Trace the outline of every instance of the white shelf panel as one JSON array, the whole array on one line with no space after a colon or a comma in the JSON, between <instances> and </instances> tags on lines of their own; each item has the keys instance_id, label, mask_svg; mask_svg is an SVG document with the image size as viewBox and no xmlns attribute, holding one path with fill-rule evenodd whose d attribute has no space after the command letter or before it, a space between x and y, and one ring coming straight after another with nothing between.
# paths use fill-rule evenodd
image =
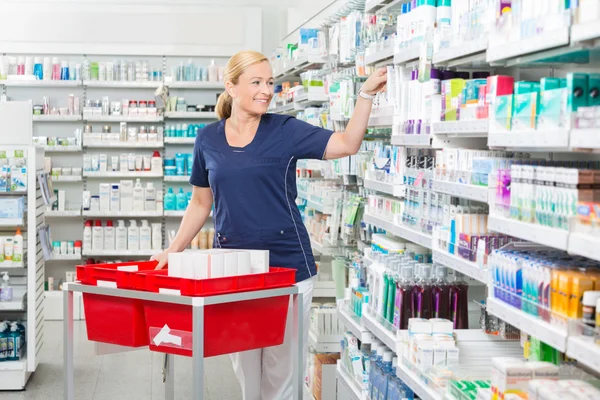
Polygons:
<instances>
[{"instance_id":1,"label":"white shelf panel","mask_svg":"<svg viewBox=\"0 0 600 400\"><path fill-rule=\"evenodd\" d=\"M483 36L482 38L463 42L460 46L455 46L439 50L433 54L433 63L436 65L441 65L458 61L459 59L475 55L479 53L485 52L488 46L488 38Z\"/></svg>"},{"instance_id":2,"label":"white shelf panel","mask_svg":"<svg viewBox=\"0 0 600 400\"><path fill-rule=\"evenodd\" d=\"M88 80L84 80L82 85L92 88L112 88L135 89L135 88L142 89L146 88L149 89L155 89L159 87L162 83L161 81L108 81Z\"/></svg>"},{"instance_id":3,"label":"white shelf panel","mask_svg":"<svg viewBox=\"0 0 600 400\"><path fill-rule=\"evenodd\" d=\"M413 372L409 370L407 366L405 366L402 360L399 360L398 366L396 368L396 373L399 378L409 387L413 390L416 395L422 400L443 400L445 396L441 395L431 388Z\"/></svg>"},{"instance_id":4,"label":"white shelf panel","mask_svg":"<svg viewBox=\"0 0 600 400\"><path fill-rule=\"evenodd\" d=\"M133 116L111 115L87 115L89 116L84 116L83 120L90 122L113 122L117 123L124 122L128 122L135 123L133 122L146 123L155 123L163 121L163 115L151 116Z\"/></svg>"},{"instance_id":5,"label":"white shelf panel","mask_svg":"<svg viewBox=\"0 0 600 400\"><path fill-rule=\"evenodd\" d=\"M0 263L0 270L1 272L2 268L13 269L24 268L25 266L23 262L16 263L14 262L9 262L5 261Z\"/></svg>"},{"instance_id":6,"label":"white shelf panel","mask_svg":"<svg viewBox=\"0 0 600 400\"><path fill-rule=\"evenodd\" d=\"M404 197L406 193L406 187L403 185L396 185L389 183L368 179L364 179L364 186L365 188L388 194L397 197Z\"/></svg>"},{"instance_id":7,"label":"white shelf panel","mask_svg":"<svg viewBox=\"0 0 600 400\"><path fill-rule=\"evenodd\" d=\"M275 114L285 114L294 115L301 110L296 109L296 107L293 102L288 104L284 105L283 105L270 110L269 112Z\"/></svg>"},{"instance_id":8,"label":"white shelf panel","mask_svg":"<svg viewBox=\"0 0 600 400\"><path fill-rule=\"evenodd\" d=\"M136 142L114 141L84 142L83 145L84 148L143 148L156 149L164 147L163 142L157 142L159 141L151 142Z\"/></svg>"},{"instance_id":9,"label":"white shelf panel","mask_svg":"<svg viewBox=\"0 0 600 400\"><path fill-rule=\"evenodd\" d=\"M304 108L312 106L319 106L324 103L329 102L329 96L324 93L305 93L296 97L295 97L294 101L297 106L301 108Z\"/></svg>"},{"instance_id":10,"label":"white shelf panel","mask_svg":"<svg viewBox=\"0 0 600 400\"><path fill-rule=\"evenodd\" d=\"M81 86L81 80L35 80L0 80L0 84L9 87L45 87L62 88L60 87L71 88Z\"/></svg>"},{"instance_id":11,"label":"white shelf panel","mask_svg":"<svg viewBox=\"0 0 600 400\"><path fill-rule=\"evenodd\" d=\"M171 82L165 82L165 85L170 88L185 89L195 89L216 90L224 90L224 82L214 82L192 81L173 81Z\"/></svg>"},{"instance_id":12,"label":"white shelf panel","mask_svg":"<svg viewBox=\"0 0 600 400\"><path fill-rule=\"evenodd\" d=\"M49 210L44 212L45 217L80 217L81 215L81 210L67 210L63 211L53 210Z\"/></svg>"},{"instance_id":13,"label":"white shelf panel","mask_svg":"<svg viewBox=\"0 0 600 400\"><path fill-rule=\"evenodd\" d=\"M73 122L82 121L82 115L33 115L33 122Z\"/></svg>"},{"instance_id":14,"label":"white shelf panel","mask_svg":"<svg viewBox=\"0 0 600 400\"><path fill-rule=\"evenodd\" d=\"M164 176L164 181L167 182L182 182L189 183L190 176L184 175L185 176L180 176L174 175L176 176Z\"/></svg>"},{"instance_id":15,"label":"white shelf panel","mask_svg":"<svg viewBox=\"0 0 600 400\"><path fill-rule=\"evenodd\" d=\"M488 216L488 229L494 231L516 237L521 239L540 244L562 250L567 250L568 231L530 223L527 223L506 218L494 216Z\"/></svg>"},{"instance_id":16,"label":"white shelf panel","mask_svg":"<svg viewBox=\"0 0 600 400\"><path fill-rule=\"evenodd\" d=\"M379 9L392 2L392 0L367 0L365 4L365 13L370 14L372 14L379 10Z\"/></svg>"},{"instance_id":17,"label":"white shelf panel","mask_svg":"<svg viewBox=\"0 0 600 400\"><path fill-rule=\"evenodd\" d=\"M415 147L424 148L431 147L431 135L421 134L399 134L391 136L391 144L398 146Z\"/></svg>"},{"instance_id":18,"label":"white shelf panel","mask_svg":"<svg viewBox=\"0 0 600 400\"><path fill-rule=\"evenodd\" d=\"M80 152L82 151L82 147L78 145L73 145L75 146L40 146L44 151L48 153L55 152L59 153L64 152Z\"/></svg>"},{"instance_id":19,"label":"white shelf panel","mask_svg":"<svg viewBox=\"0 0 600 400\"><path fill-rule=\"evenodd\" d=\"M571 42L578 42L587 40L591 40L600 38L600 26L595 19L594 21L588 22L581 24L575 24L571 26Z\"/></svg>"},{"instance_id":20,"label":"white shelf panel","mask_svg":"<svg viewBox=\"0 0 600 400\"><path fill-rule=\"evenodd\" d=\"M296 167L301 169L316 170L320 170L324 168L328 163L328 161L322 160L306 159L302 159L297 161Z\"/></svg>"},{"instance_id":21,"label":"white shelf panel","mask_svg":"<svg viewBox=\"0 0 600 400\"><path fill-rule=\"evenodd\" d=\"M537 149L541 150L545 149L558 150L569 150L569 130L554 130L532 131L512 131L505 132L490 132L488 138L488 147L514 148Z\"/></svg>"},{"instance_id":22,"label":"white shelf panel","mask_svg":"<svg viewBox=\"0 0 600 400\"><path fill-rule=\"evenodd\" d=\"M578 233L569 233L568 244L567 249L569 253L581 256L600 261L600 238L589 235Z\"/></svg>"},{"instance_id":23,"label":"white shelf panel","mask_svg":"<svg viewBox=\"0 0 600 400\"><path fill-rule=\"evenodd\" d=\"M139 250L135 251L131 250L87 250L82 253L83 256L104 257L149 257L163 250Z\"/></svg>"},{"instance_id":24,"label":"white shelf panel","mask_svg":"<svg viewBox=\"0 0 600 400\"><path fill-rule=\"evenodd\" d=\"M387 329L380 323L371 315L367 312L363 312L362 321L365 327L371 332L382 342L391 350L396 354L401 354L400 344L397 339L396 334Z\"/></svg>"},{"instance_id":25,"label":"white shelf panel","mask_svg":"<svg viewBox=\"0 0 600 400\"><path fill-rule=\"evenodd\" d=\"M364 222L366 222L383 229L392 234L422 246L429 249L432 249L432 237L423 233L414 230L406 227L397 225L392 222L376 216L365 213L363 217Z\"/></svg>"},{"instance_id":26,"label":"white shelf panel","mask_svg":"<svg viewBox=\"0 0 600 400\"><path fill-rule=\"evenodd\" d=\"M335 281L316 281L314 285L313 292L313 298L321 297L322 298L331 298L336 297L336 288Z\"/></svg>"},{"instance_id":27,"label":"white shelf panel","mask_svg":"<svg viewBox=\"0 0 600 400\"><path fill-rule=\"evenodd\" d=\"M399 50L394 53L394 64L402 64L413 61L419 59L420 51L420 45L413 45L412 47Z\"/></svg>"},{"instance_id":28,"label":"white shelf panel","mask_svg":"<svg viewBox=\"0 0 600 400\"><path fill-rule=\"evenodd\" d=\"M184 216L185 212L185 210L165 210L163 215L166 217L176 217L180 218Z\"/></svg>"},{"instance_id":29,"label":"white shelf panel","mask_svg":"<svg viewBox=\"0 0 600 400\"><path fill-rule=\"evenodd\" d=\"M569 27L565 27L542 33L534 37L512 42L503 42L502 45L490 45L487 49L487 62L492 62L505 60L562 46L569 44Z\"/></svg>"},{"instance_id":30,"label":"white shelf panel","mask_svg":"<svg viewBox=\"0 0 600 400\"><path fill-rule=\"evenodd\" d=\"M307 207L315 210L324 214L331 214L332 212L332 207L330 206L325 206L320 203L315 202L309 199L307 199Z\"/></svg>"},{"instance_id":31,"label":"white shelf panel","mask_svg":"<svg viewBox=\"0 0 600 400\"><path fill-rule=\"evenodd\" d=\"M216 112L166 112L164 116L167 119L218 119Z\"/></svg>"},{"instance_id":32,"label":"white shelf panel","mask_svg":"<svg viewBox=\"0 0 600 400\"><path fill-rule=\"evenodd\" d=\"M338 381L345 387L347 391L350 396L350 400L367 400L367 394L361 388L353 377L345 369L341 364L338 360L336 374Z\"/></svg>"},{"instance_id":33,"label":"white shelf panel","mask_svg":"<svg viewBox=\"0 0 600 400\"><path fill-rule=\"evenodd\" d=\"M276 72L275 80L281 80L296 76L305 71L319 66L325 64L326 61L321 57L317 55L308 55L296 60L287 61L287 63L284 67L284 70L280 72Z\"/></svg>"},{"instance_id":34,"label":"white shelf panel","mask_svg":"<svg viewBox=\"0 0 600 400\"><path fill-rule=\"evenodd\" d=\"M438 192L448 194L457 197L487 203L488 201L488 196L489 188L487 187L443 181L433 180L432 185L432 190Z\"/></svg>"},{"instance_id":35,"label":"white shelf panel","mask_svg":"<svg viewBox=\"0 0 600 400\"><path fill-rule=\"evenodd\" d=\"M164 143L167 144L189 144L194 145L196 140L196 137L165 137L164 139Z\"/></svg>"},{"instance_id":36,"label":"white shelf panel","mask_svg":"<svg viewBox=\"0 0 600 400\"><path fill-rule=\"evenodd\" d=\"M485 284L487 284L487 270L481 268L474 262L469 261L456 255L450 254L444 251L436 249L433 249L433 260L445 266L461 273L469 277Z\"/></svg>"},{"instance_id":37,"label":"white shelf panel","mask_svg":"<svg viewBox=\"0 0 600 400\"><path fill-rule=\"evenodd\" d=\"M114 171L99 172L95 171L84 171L83 174L84 177L93 178L163 178L163 172L141 171L130 171L126 172Z\"/></svg>"},{"instance_id":38,"label":"white shelf panel","mask_svg":"<svg viewBox=\"0 0 600 400\"><path fill-rule=\"evenodd\" d=\"M575 129L571 130L570 135L570 148L595 149L600 149L600 137L598 128L591 128L587 129Z\"/></svg>"},{"instance_id":39,"label":"white shelf panel","mask_svg":"<svg viewBox=\"0 0 600 400\"><path fill-rule=\"evenodd\" d=\"M52 181L55 182L80 182L82 181L82 177L81 175L61 176L63 175L59 176L52 176Z\"/></svg>"},{"instance_id":40,"label":"white shelf panel","mask_svg":"<svg viewBox=\"0 0 600 400\"><path fill-rule=\"evenodd\" d=\"M378 51L365 55L365 65L374 65L384 61L392 58L395 56L394 51L394 40L389 38L388 46Z\"/></svg>"},{"instance_id":41,"label":"white shelf panel","mask_svg":"<svg viewBox=\"0 0 600 400\"><path fill-rule=\"evenodd\" d=\"M157 217L163 217L163 211L134 211L130 212L112 211L104 211L106 212L98 211L83 211L82 214L84 217L103 218L131 217L132 218Z\"/></svg>"},{"instance_id":42,"label":"white shelf panel","mask_svg":"<svg viewBox=\"0 0 600 400\"><path fill-rule=\"evenodd\" d=\"M432 125L432 130L433 134L444 135L449 135L461 137L488 137L488 120L482 119L483 120L463 121L454 121L434 122Z\"/></svg>"},{"instance_id":43,"label":"white shelf panel","mask_svg":"<svg viewBox=\"0 0 600 400\"><path fill-rule=\"evenodd\" d=\"M394 118L393 111L387 110L386 109L387 113L378 113L380 114L375 113L371 114L368 123L368 127L391 127L394 122Z\"/></svg>"},{"instance_id":44,"label":"white shelf panel","mask_svg":"<svg viewBox=\"0 0 600 400\"><path fill-rule=\"evenodd\" d=\"M0 227L14 227L23 226L24 222L24 218L0 218Z\"/></svg>"},{"instance_id":45,"label":"white shelf panel","mask_svg":"<svg viewBox=\"0 0 600 400\"><path fill-rule=\"evenodd\" d=\"M0 311L17 311L24 310L24 298L26 294L26 290L25 286L13 286L13 301L4 301L0 302Z\"/></svg>"},{"instance_id":46,"label":"white shelf panel","mask_svg":"<svg viewBox=\"0 0 600 400\"><path fill-rule=\"evenodd\" d=\"M595 343L592 337L580 336L572 336L568 338L567 345L567 356L572 358L592 369L596 372L600 372L600 346Z\"/></svg>"},{"instance_id":47,"label":"white shelf panel","mask_svg":"<svg viewBox=\"0 0 600 400\"><path fill-rule=\"evenodd\" d=\"M362 341L367 340L373 340L374 336L369 330L364 327L359 317L355 315L351 315L345 302L339 302L337 310L338 310L338 317L342 323L343 323L347 330L351 331L358 339Z\"/></svg>"},{"instance_id":48,"label":"white shelf panel","mask_svg":"<svg viewBox=\"0 0 600 400\"><path fill-rule=\"evenodd\" d=\"M52 258L50 261L77 261L81 260L81 255L71 254L64 255L60 254L62 255L58 255L54 256L54 254Z\"/></svg>"},{"instance_id":49,"label":"white shelf panel","mask_svg":"<svg viewBox=\"0 0 600 400\"><path fill-rule=\"evenodd\" d=\"M566 326L563 327L558 324L552 324L537 318L495 298L488 297L487 302L487 311L491 314L505 321L528 334L537 338L564 353L567 346L567 331Z\"/></svg>"},{"instance_id":50,"label":"white shelf panel","mask_svg":"<svg viewBox=\"0 0 600 400\"><path fill-rule=\"evenodd\" d=\"M341 346L340 341L344 338L341 336L336 336L330 335L326 336L322 335L320 336L311 330L309 330L309 344L315 349L317 353L339 353L341 350Z\"/></svg>"}]
</instances>

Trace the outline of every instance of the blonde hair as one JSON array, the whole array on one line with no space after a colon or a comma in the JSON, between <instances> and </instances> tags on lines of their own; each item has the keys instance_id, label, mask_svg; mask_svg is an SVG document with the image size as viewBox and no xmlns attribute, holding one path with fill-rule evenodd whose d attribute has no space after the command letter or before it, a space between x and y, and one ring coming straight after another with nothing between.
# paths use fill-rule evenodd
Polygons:
<instances>
[{"instance_id":1,"label":"blonde hair","mask_svg":"<svg viewBox=\"0 0 600 400\"><path fill-rule=\"evenodd\" d=\"M253 65L264 61L268 61L267 57L256 51L249 50L247 51L241 51L237 53L229 59L224 70L224 82L230 81L234 84L239 83L239 77L245 72L247 68ZM232 106L233 100L229 93L226 90L219 96L216 107L216 112L219 119L225 119L230 117L232 112Z\"/></svg>"}]
</instances>

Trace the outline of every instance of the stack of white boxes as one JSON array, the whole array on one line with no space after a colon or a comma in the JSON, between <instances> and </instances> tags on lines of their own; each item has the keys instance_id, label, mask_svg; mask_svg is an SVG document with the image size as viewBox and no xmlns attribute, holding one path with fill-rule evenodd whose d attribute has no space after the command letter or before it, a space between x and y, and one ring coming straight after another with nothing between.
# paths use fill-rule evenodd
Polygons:
<instances>
[{"instance_id":1,"label":"stack of white boxes","mask_svg":"<svg viewBox=\"0 0 600 400\"><path fill-rule=\"evenodd\" d=\"M408 333L409 337L408 344L408 348L404 348L404 357L421 370L425 371L434 366L454 366L459 364L459 350L456 346L453 334L453 322L445 319L429 319L409 318Z\"/></svg>"},{"instance_id":2,"label":"stack of white boxes","mask_svg":"<svg viewBox=\"0 0 600 400\"><path fill-rule=\"evenodd\" d=\"M170 276L191 279L202 279L217 278L261 273L265 273L269 271L269 252L266 250L244 250L222 249L213 249L209 250L201 250L187 251L179 253L170 253L168 257L168 275Z\"/></svg>"}]
</instances>

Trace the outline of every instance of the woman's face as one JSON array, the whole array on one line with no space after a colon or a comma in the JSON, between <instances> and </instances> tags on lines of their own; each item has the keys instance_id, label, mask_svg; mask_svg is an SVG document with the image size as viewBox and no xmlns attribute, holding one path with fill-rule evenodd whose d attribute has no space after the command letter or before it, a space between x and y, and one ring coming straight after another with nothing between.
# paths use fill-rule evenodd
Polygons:
<instances>
[{"instance_id":1,"label":"woman's face","mask_svg":"<svg viewBox=\"0 0 600 400\"><path fill-rule=\"evenodd\" d=\"M241 75L237 84L231 86L230 93L234 100L234 107L238 107L243 111L248 113L261 115L266 113L274 93L274 80L272 74L272 70L269 62L263 60L263 62L252 65Z\"/></svg>"}]
</instances>

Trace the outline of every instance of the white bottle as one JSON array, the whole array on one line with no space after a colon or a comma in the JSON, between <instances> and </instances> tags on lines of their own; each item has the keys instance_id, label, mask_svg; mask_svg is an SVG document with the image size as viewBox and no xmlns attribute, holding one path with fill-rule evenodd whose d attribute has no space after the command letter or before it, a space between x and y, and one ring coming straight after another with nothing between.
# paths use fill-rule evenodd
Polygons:
<instances>
[{"instance_id":1,"label":"white bottle","mask_svg":"<svg viewBox=\"0 0 600 400\"><path fill-rule=\"evenodd\" d=\"M12 301L13 297L13 290L11 286L10 285L9 276L7 272L1 272L4 274L2 279L2 283L0 293L0 301Z\"/></svg>"},{"instance_id":2,"label":"white bottle","mask_svg":"<svg viewBox=\"0 0 600 400\"><path fill-rule=\"evenodd\" d=\"M84 228L83 235L82 251L85 253L86 252L90 251L92 248L92 226L91 221L86 221Z\"/></svg>"},{"instance_id":3,"label":"white bottle","mask_svg":"<svg viewBox=\"0 0 600 400\"><path fill-rule=\"evenodd\" d=\"M152 229L149 225L147 220L141 220L141 226L139 229L139 246L140 250L150 250L152 247Z\"/></svg>"},{"instance_id":4,"label":"white bottle","mask_svg":"<svg viewBox=\"0 0 600 400\"><path fill-rule=\"evenodd\" d=\"M115 229L115 234L116 242L115 246L116 250L128 250L128 230L126 226L124 220L119 220L118 225Z\"/></svg>"},{"instance_id":5,"label":"white bottle","mask_svg":"<svg viewBox=\"0 0 600 400\"><path fill-rule=\"evenodd\" d=\"M141 184L140 179L138 178L133 189L133 210L134 212L139 211L144 211L144 189Z\"/></svg>"},{"instance_id":6,"label":"white bottle","mask_svg":"<svg viewBox=\"0 0 600 400\"><path fill-rule=\"evenodd\" d=\"M157 212L163 212L164 207L163 192L163 191L159 189L157 190L156 191L156 200L155 202L156 206L155 208Z\"/></svg>"},{"instance_id":7,"label":"white bottle","mask_svg":"<svg viewBox=\"0 0 600 400\"><path fill-rule=\"evenodd\" d=\"M17 263L21 263L23 260L23 236L22 236L20 228L17 228L17 230L13 240L13 262Z\"/></svg>"},{"instance_id":8,"label":"white bottle","mask_svg":"<svg viewBox=\"0 0 600 400\"><path fill-rule=\"evenodd\" d=\"M139 250L139 229L137 226L136 220L130 220L130 225L128 229L128 234L127 238L128 244L128 250L132 251L136 251Z\"/></svg>"},{"instance_id":9,"label":"white bottle","mask_svg":"<svg viewBox=\"0 0 600 400\"><path fill-rule=\"evenodd\" d=\"M111 184L110 197L110 211L115 212L119 212L120 210L120 191L119 184Z\"/></svg>"},{"instance_id":10,"label":"white bottle","mask_svg":"<svg viewBox=\"0 0 600 400\"><path fill-rule=\"evenodd\" d=\"M115 248L115 229L113 226L113 221L108 219L106 227L104 229L104 250L114 250Z\"/></svg>"},{"instance_id":11,"label":"white bottle","mask_svg":"<svg viewBox=\"0 0 600 400\"><path fill-rule=\"evenodd\" d=\"M208 68L208 78L209 82L217 82L218 80L218 68L215 64L214 58L212 61L211 59L211 63Z\"/></svg>"},{"instance_id":12,"label":"white bottle","mask_svg":"<svg viewBox=\"0 0 600 400\"><path fill-rule=\"evenodd\" d=\"M104 226L103 228L102 223L100 220L96 220L94 224L94 226L92 230L92 249L95 250L103 250L104 248Z\"/></svg>"},{"instance_id":13,"label":"white bottle","mask_svg":"<svg viewBox=\"0 0 600 400\"><path fill-rule=\"evenodd\" d=\"M152 226L152 249L155 250L162 250L162 224L158 223L153 223Z\"/></svg>"},{"instance_id":14,"label":"white bottle","mask_svg":"<svg viewBox=\"0 0 600 400\"><path fill-rule=\"evenodd\" d=\"M156 190L151 182L148 182L146 186L145 193L145 211L155 211L156 207Z\"/></svg>"}]
</instances>

